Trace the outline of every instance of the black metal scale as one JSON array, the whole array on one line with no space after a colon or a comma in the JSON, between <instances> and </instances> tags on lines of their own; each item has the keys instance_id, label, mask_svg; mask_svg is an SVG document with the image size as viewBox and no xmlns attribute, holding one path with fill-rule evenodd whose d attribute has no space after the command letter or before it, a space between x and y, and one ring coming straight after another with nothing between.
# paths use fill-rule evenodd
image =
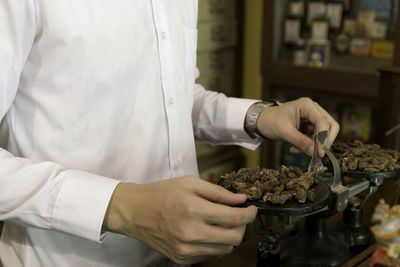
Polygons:
<instances>
[{"instance_id":1,"label":"black metal scale","mask_svg":"<svg viewBox=\"0 0 400 267\"><path fill-rule=\"evenodd\" d=\"M253 227L257 233L265 230L261 218L263 214L283 217L285 222L294 222L294 218L305 217L305 226L294 234L283 233L279 244L281 248L278 261L275 255L269 255L276 258L262 258L258 256L257 267L276 266L290 267L295 266L340 266L350 258L350 248L357 246L368 246L372 239L368 227L362 223L363 204L375 193L386 178L400 177L400 170L372 173L356 171L350 171L342 172L336 159L330 151L324 147L325 152L329 157L333 167L333 177L325 178L320 177L316 189L315 200L304 203L298 203L294 201L290 201L282 205L272 204L256 201L247 201L244 206L255 205L259 211ZM336 213L343 211L343 222L335 233L329 234L325 228L325 220ZM343 185L343 177L354 178L356 182L350 185ZM368 193L363 199L356 195L368 189Z\"/></svg>"}]
</instances>

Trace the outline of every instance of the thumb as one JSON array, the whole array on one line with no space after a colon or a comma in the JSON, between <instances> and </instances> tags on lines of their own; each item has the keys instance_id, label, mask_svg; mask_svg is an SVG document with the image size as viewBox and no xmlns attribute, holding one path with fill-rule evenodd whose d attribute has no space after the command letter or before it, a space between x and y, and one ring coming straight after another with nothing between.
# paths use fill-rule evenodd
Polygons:
<instances>
[{"instance_id":1,"label":"thumb","mask_svg":"<svg viewBox=\"0 0 400 267\"><path fill-rule=\"evenodd\" d=\"M238 205L246 201L247 197L243 194L236 194L218 185L213 184L208 182L202 181L195 189L195 193L199 196L203 198L213 202L227 205L234 206Z\"/></svg>"}]
</instances>

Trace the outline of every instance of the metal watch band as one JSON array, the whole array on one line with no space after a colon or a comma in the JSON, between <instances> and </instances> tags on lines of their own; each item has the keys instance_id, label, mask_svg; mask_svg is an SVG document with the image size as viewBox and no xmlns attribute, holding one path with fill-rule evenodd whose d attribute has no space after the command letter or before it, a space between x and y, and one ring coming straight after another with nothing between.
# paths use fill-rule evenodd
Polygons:
<instances>
[{"instance_id":1,"label":"metal watch band","mask_svg":"<svg viewBox=\"0 0 400 267\"><path fill-rule=\"evenodd\" d=\"M277 106L282 104L279 101L275 100L264 100L266 101L262 101L254 103L252 109L248 114L245 120L244 127L244 128L248 135L252 138L260 137L261 138L266 139L266 137L260 133L257 127L257 121L262 111L266 108L272 106Z\"/></svg>"}]
</instances>

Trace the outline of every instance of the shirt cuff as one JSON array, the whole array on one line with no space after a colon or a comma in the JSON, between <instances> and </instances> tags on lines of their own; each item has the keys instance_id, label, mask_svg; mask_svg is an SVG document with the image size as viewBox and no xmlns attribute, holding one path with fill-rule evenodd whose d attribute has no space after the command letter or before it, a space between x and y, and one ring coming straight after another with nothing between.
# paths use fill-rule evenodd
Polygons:
<instances>
[{"instance_id":1,"label":"shirt cuff","mask_svg":"<svg viewBox=\"0 0 400 267\"><path fill-rule=\"evenodd\" d=\"M104 217L111 197L116 187L120 181L82 171L72 170L67 170L62 173L64 181L58 194L52 216L52 221L53 229L84 238L95 241L100 242L104 239L104 235L101 231Z\"/></svg>"},{"instance_id":2,"label":"shirt cuff","mask_svg":"<svg viewBox=\"0 0 400 267\"><path fill-rule=\"evenodd\" d=\"M249 149L254 150L261 144L262 140L261 138L251 138L246 132L244 128L244 123L247 112L251 105L261 100L255 100L239 98L235 98L229 97L227 105L227 125L229 125L229 129L232 139L235 140L235 143Z\"/></svg>"}]
</instances>

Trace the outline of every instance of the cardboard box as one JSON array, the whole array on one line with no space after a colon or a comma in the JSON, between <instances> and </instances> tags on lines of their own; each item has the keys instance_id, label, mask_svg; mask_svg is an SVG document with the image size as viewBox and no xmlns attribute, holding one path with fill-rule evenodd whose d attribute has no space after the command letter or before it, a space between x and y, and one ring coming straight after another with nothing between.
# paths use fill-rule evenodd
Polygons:
<instances>
[{"instance_id":1,"label":"cardboard box","mask_svg":"<svg viewBox=\"0 0 400 267\"><path fill-rule=\"evenodd\" d=\"M343 26L343 33L345 33L349 35L350 36L355 36L357 32L357 21L355 19L351 19L347 18L348 19L344 19Z\"/></svg>"},{"instance_id":2,"label":"cardboard box","mask_svg":"<svg viewBox=\"0 0 400 267\"><path fill-rule=\"evenodd\" d=\"M357 28L357 32L358 36L365 37L369 36L368 35L369 30L374 22L376 17L376 12L374 11L361 10L363 11L359 11L357 17L357 24L358 24Z\"/></svg>"},{"instance_id":3,"label":"cardboard box","mask_svg":"<svg viewBox=\"0 0 400 267\"><path fill-rule=\"evenodd\" d=\"M236 20L230 20L226 21L213 21L203 22L199 23L198 28L198 51L211 50L211 49L228 48L233 47L237 45L238 33L238 26Z\"/></svg>"},{"instance_id":4,"label":"cardboard box","mask_svg":"<svg viewBox=\"0 0 400 267\"><path fill-rule=\"evenodd\" d=\"M371 52L371 48L372 44L371 40L366 38L355 38L350 41L350 52L352 55L359 56L369 56Z\"/></svg>"},{"instance_id":5,"label":"cardboard box","mask_svg":"<svg viewBox=\"0 0 400 267\"><path fill-rule=\"evenodd\" d=\"M236 57L234 49L223 49L225 50L205 51L199 52L197 55L197 66L200 72L200 76L209 76L215 73L222 73L233 72L236 67Z\"/></svg>"},{"instance_id":6,"label":"cardboard box","mask_svg":"<svg viewBox=\"0 0 400 267\"><path fill-rule=\"evenodd\" d=\"M330 41L326 40L318 39L314 40L312 39L307 40L306 51L307 62L309 66L314 67L324 67L329 65L330 60L331 48Z\"/></svg>"},{"instance_id":7,"label":"cardboard box","mask_svg":"<svg viewBox=\"0 0 400 267\"><path fill-rule=\"evenodd\" d=\"M237 0L199 0L199 10L198 17L199 21L217 20L236 19Z\"/></svg>"},{"instance_id":8,"label":"cardboard box","mask_svg":"<svg viewBox=\"0 0 400 267\"><path fill-rule=\"evenodd\" d=\"M236 87L234 83L234 77L233 73L213 73L212 75L206 76L200 76L200 78L195 82L202 85L205 89L223 93L227 95L228 96L235 96L235 89Z\"/></svg>"},{"instance_id":9,"label":"cardboard box","mask_svg":"<svg viewBox=\"0 0 400 267\"><path fill-rule=\"evenodd\" d=\"M300 38L301 20L299 19L287 19L285 20L284 33L284 39L285 43L297 43Z\"/></svg>"},{"instance_id":10,"label":"cardboard box","mask_svg":"<svg viewBox=\"0 0 400 267\"><path fill-rule=\"evenodd\" d=\"M369 29L368 34L369 32L369 37L375 39L385 39L387 34L388 24L389 23L381 21L377 21L373 23Z\"/></svg>"},{"instance_id":11,"label":"cardboard box","mask_svg":"<svg viewBox=\"0 0 400 267\"><path fill-rule=\"evenodd\" d=\"M390 41L374 41L372 45L372 56L378 58L385 58L389 59L393 58L394 54L394 43Z\"/></svg>"}]
</instances>

